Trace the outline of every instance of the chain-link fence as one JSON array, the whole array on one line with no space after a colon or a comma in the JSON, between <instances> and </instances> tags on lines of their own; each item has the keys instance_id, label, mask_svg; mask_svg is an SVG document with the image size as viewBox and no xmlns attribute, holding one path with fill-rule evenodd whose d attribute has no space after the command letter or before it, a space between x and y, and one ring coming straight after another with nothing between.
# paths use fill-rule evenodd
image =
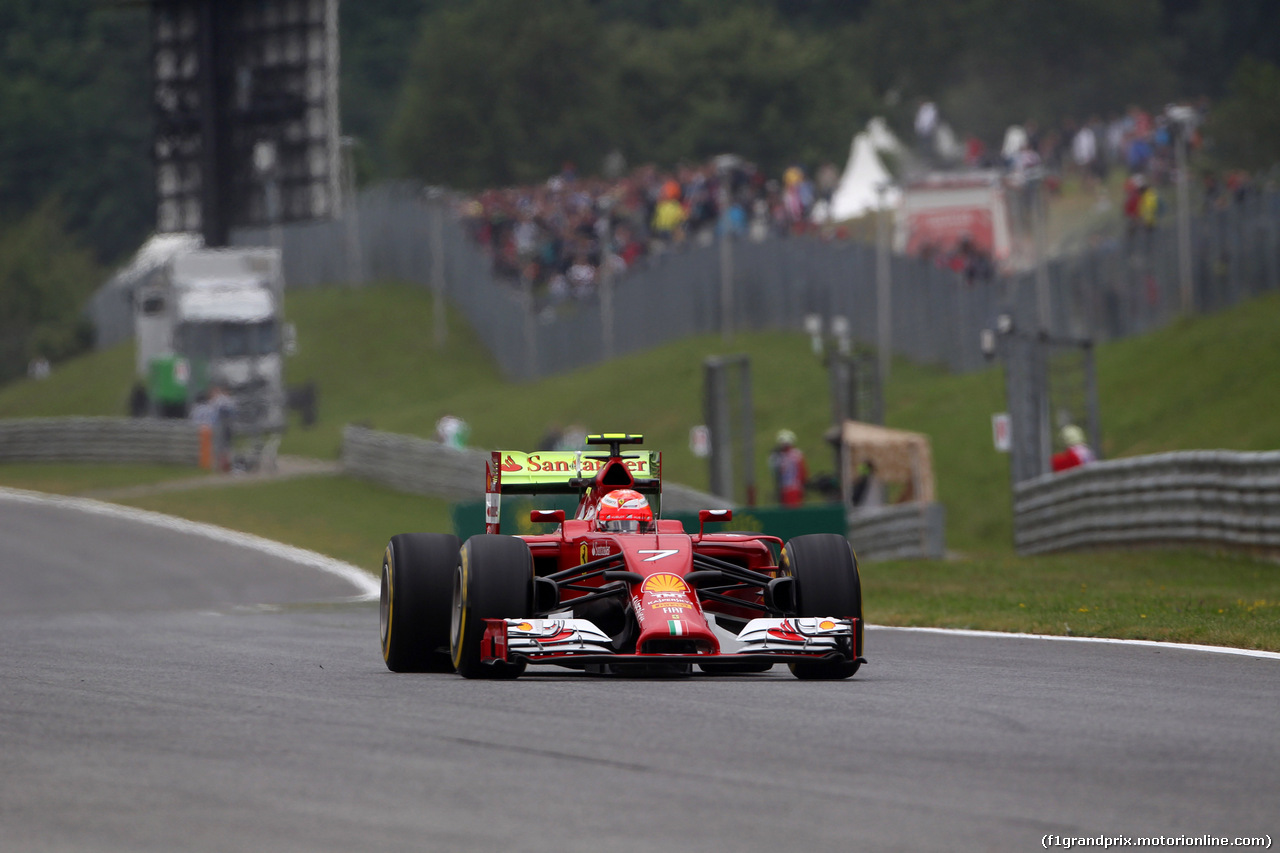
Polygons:
<instances>
[{"instance_id":1,"label":"chain-link fence","mask_svg":"<svg viewBox=\"0 0 1280 853\"><path fill-rule=\"evenodd\" d=\"M367 188L342 220L281 227L286 280L290 289L360 285L372 281L400 280L438 289L463 312L507 376L524 380L551 375L694 334L763 329L801 329L805 315L845 316L854 342L878 345L874 246L796 236L732 241L725 251L715 245L692 244L648 258L588 297L550 306L544 296L493 275L491 259L453 215L449 198L406 183ZM1188 276L1181 273L1175 224L1096 238L1079 252L1046 263L1042 289L1033 270L966 285L957 273L925 261L897 256L891 260L890 344L894 354L964 372L984 366L978 336L1003 312L1027 329L1046 323L1049 334L1102 341L1148 331L1187 311L1217 310L1263 291L1280 288L1280 193L1257 191L1227 207L1191 220ZM128 295L103 290L90 306L102 346L119 339L128 323ZM237 245L272 244L271 229L235 233Z\"/></svg>"},{"instance_id":2,"label":"chain-link fence","mask_svg":"<svg viewBox=\"0 0 1280 853\"><path fill-rule=\"evenodd\" d=\"M588 297L551 305L544 294L523 290L518 282L494 276L489 255L469 238L463 225L451 215L436 214L449 200L400 183L364 190L354 214L338 221L280 228L289 289L360 285L371 281L400 280L440 289L465 314L508 377L530 379L562 372L692 335L730 330L800 329L806 315L846 316L854 341L876 343L875 249L858 243L830 242L808 237L771 237L762 241L734 240L726 253L717 245L690 245L651 256ZM962 288L956 273L908 258L894 258L890 264L893 283L892 334L894 351L922 361L946 364L958 371L981 366L977 332L994 313L1003 290L997 281ZM270 229L239 231L233 238L239 246L270 243Z\"/></svg>"}]
</instances>

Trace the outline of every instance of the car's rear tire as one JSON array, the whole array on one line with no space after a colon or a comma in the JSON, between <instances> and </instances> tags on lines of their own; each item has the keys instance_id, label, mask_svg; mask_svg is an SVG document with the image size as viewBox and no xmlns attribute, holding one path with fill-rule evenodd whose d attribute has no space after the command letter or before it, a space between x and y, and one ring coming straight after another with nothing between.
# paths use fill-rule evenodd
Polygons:
<instances>
[{"instance_id":1,"label":"car's rear tire","mask_svg":"<svg viewBox=\"0 0 1280 853\"><path fill-rule=\"evenodd\" d=\"M459 559L459 539L451 534L410 533L392 536L384 553L381 585L380 618L381 649L388 669L397 672L453 672L450 654L450 624L453 582Z\"/></svg>"},{"instance_id":2,"label":"car's rear tire","mask_svg":"<svg viewBox=\"0 0 1280 853\"><path fill-rule=\"evenodd\" d=\"M481 663L481 643L485 630L485 618L528 618L533 612L533 561L528 545L517 537L492 534L479 534L468 539L462 547L460 561L455 573L452 596L451 641L452 663L457 672L467 678L514 678L523 673L526 663Z\"/></svg>"},{"instance_id":3,"label":"car's rear tire","mask_svg":"<svg viewBox=\"0 0 1280 853\"><path fill-rule=\"evenodd\" d=\"M784 547L780 565L784 573L795 577L797 617L820 617L857 618L855 642L850 652L853 659L846 661L798 661L788 664L792 672L799 679L841 679L851 677L860 667L858 656L862 647L862 598L856 557L847 539L837 534L810 534L792 538Z\"/></svg>"}]
</instances>

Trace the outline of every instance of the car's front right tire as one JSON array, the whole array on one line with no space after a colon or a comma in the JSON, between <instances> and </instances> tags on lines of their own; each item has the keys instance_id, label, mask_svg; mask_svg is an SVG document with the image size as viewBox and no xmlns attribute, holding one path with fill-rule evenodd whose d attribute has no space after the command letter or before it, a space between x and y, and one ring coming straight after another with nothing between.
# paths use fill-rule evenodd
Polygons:
<instances>
[{"instance_id":1,"label":"car's front right tire","mask_svg":"<svg viewBox=\"0 0 1280 853\"><path fill-rule=\"evenodd\" d=\"M527 618L533 613L533 560L527 543L518 537L493 534L480 534L470 537L463 546L453 585L451 632L452 663L457 672L467 678L514 678L523 673L526 663L482 663L481 648L486 619Z\"/></svg>"},{"instance_id":2,"label":"car's front right tire","mask_svg":"<svg viewBox=\"0 0 1280 853\"><path fill-rule=\"evenodd\" d=\"M409 533L392 536L385 551L382 569L380 604L380 633L383 658L389 669L396 672L453 672L449 637L453 581L459 558L459 539L451 534Z\"/></svg>"}]
</instances>

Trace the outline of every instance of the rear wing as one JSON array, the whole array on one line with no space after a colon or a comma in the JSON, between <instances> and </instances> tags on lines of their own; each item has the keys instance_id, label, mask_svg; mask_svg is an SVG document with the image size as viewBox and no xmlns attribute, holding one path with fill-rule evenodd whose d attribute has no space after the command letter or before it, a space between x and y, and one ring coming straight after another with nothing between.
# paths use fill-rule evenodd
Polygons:
<instances>
[{"instance_id":1,"label":"rear wing","mask_svg":"<svg viewBox=\"0 0 1280 853\"><path fill-rule=\"evenodd\" d=\"M601 486L627 486L648 495L661 496L661 452L650 450L622 453L618 447L619 443L639 443L641 436L611 436L588 436L588 444L610 443L610 453L593 453L589 451L494 451L486 465L485 532L498 533L502 494L577 494L580 499L587 489L595 485L602 470Z\"/></svg>"}]
</instances>

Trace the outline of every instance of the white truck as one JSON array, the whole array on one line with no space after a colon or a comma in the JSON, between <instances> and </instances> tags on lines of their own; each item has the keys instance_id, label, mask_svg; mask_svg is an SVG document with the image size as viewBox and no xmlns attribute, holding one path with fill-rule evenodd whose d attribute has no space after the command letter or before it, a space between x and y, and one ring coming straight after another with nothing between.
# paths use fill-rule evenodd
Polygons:
<instances>
[{"instance_id":1,"label":"white truck","mask_svg":"<svg viewBox=\"0 0 1280 853\"><path fill-rule=\"evenodd\" d=\"M235 436L264 436L284 431L286 420L286 394L283 378L283 355L293 347L293 327L283 322L284 285L279 250L273 248L181 249L149 268L135 285L133 293L138 387L134 406L156 416L186 417L198 401L221 390L233 402L232 431Z\"/></svg>"}]
</instances>

